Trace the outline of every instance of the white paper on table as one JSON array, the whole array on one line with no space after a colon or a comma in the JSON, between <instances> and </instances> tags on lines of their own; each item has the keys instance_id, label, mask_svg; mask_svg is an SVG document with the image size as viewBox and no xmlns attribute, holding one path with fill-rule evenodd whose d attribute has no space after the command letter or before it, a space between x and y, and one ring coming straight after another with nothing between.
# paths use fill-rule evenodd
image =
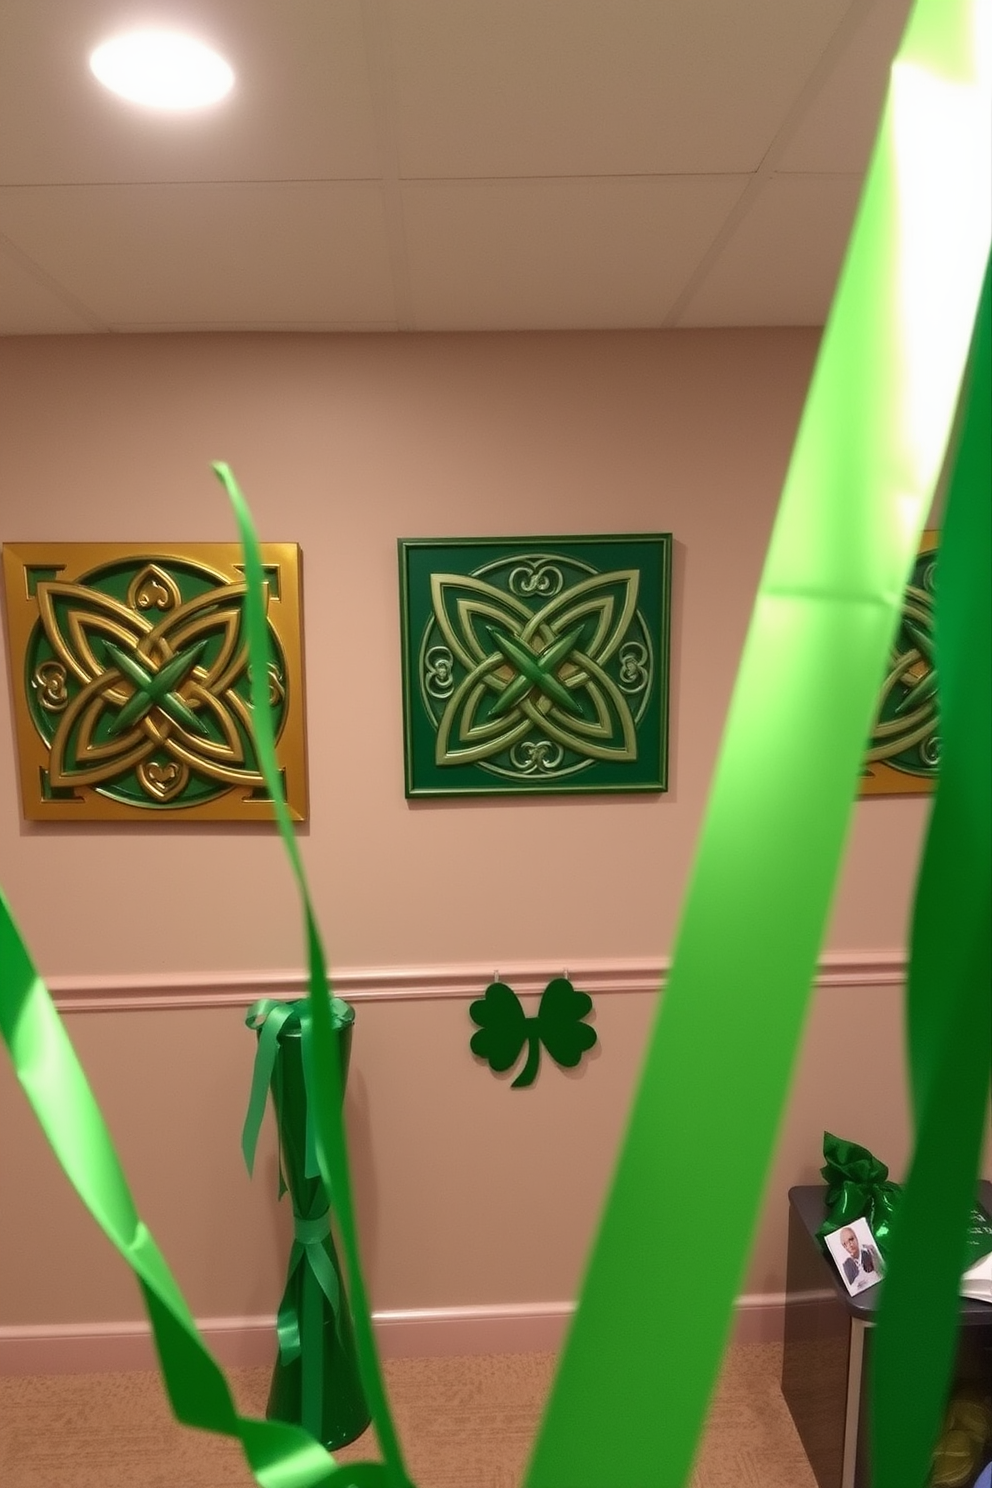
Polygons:
<instances>
[{"instance_id":1,"label":"white paper on table","mask_svg":"<svg viewBox=\"0 0 992 1488\"><path fill-rule=\"evenodd\" d=\"M960 1292L963 1297L992 1304L992 1251L963 1274Z\"/></svg>"}]
</instances>

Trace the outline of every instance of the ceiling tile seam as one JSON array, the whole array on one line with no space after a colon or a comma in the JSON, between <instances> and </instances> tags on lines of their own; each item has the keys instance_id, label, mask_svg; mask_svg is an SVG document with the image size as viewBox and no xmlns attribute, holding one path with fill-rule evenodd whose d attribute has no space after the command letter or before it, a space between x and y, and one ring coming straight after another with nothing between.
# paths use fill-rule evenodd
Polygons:
<instances>
[{"instance_id":1,"label":"ceiling tile seam","mask_svg":"<svg viewBox=\"0 0 992 1488\"><path fill-rule=\"evenodd\" d=\"M0 234L0 252L19 267L24 273L61 302L63 306L87 324L94 332L108 330L107 323L94 311L39 265L6 234Z\"/></svg>"},{"instance_id":2,"label":"ceiling tile seam","mask_svg":"<svg viewBox=\"0 0 992 1488\"><path fill-rule=\"evenodd\" d=\"M316 176L237 179L226 178L186 180L125 180L103 181L0 182L0 192L39 192L49 190L71 191L76 190L110 190L141 188L156 189L184 189L192 187L269 187L321 185L380 185L379 176L317 177Z\"/></svg>"},{"instance_id":3,"label":"ceiling tile seam","mask_svg":"<svg viewBox=\"0 0 992 1488\"><path fill-rule=\"evenodd\" d=\"M766 182L776 174L775 165L791 142L814 102L873 7L873 0L853 0L848 8L792 104L747 186L731 208L707 249L700 258L661 324L667 328L675 327L754 205Z\"/></svg>"},{"instance_id":4,"label":"ceiling tile seam","mask_svg":"<svg viewBox=\"0 0 992 1488\"><path fill-rule=\"evenodd\" d=\"M380 185L397 323L400 330L416 330L405 220L400 184L391 36L382 0L361 0L362 26L380 165Z\"/></svg>"},{"instance_id":5,"label":"ceiling tile seam","mask_svg":"<svg viewBox=\"0 0 992 1488\"><path fill-rule=\"evenodd\" d=\"M723 170L717 171L627 172L617 173L587 172L535 175L413 176L397 177L397 186L460 187L478 185L550 185L573 182L594 183L660 183L685 181L722 183L752 178L757 172ZM384 178L377 176L361 177L290 177L243 180L222 179L171 181L166 180L9 183L0 183L1 193L32 193L50 190L67 191L93 190L206 188L225 187L243 188L297 186L382 186ZM830 178L860 176L862 172L811 170L776 171L780 175Z\"/></svg>"},{"instance_id":6,"label":"ceiling tile seam","mask_svg":"<svg viewBox=\"0 0 992 1488\"><path fill-rule=\"evenodd\" d=\"M302 332L327 333L366 332L371 331L396 332L399 328L395 320L341 321L317 322L311 319L296 321L274 320L270 321L258 318L243 320L221 321L137 321L115 320L108 325L109 331L122 333L155 332L191 333L213 331L223 332L236 329L272 332L283 330L294 334Z\"/></svg>"},{"instance_id":7,"label":"ceiling tile seam","mask_svg":"<svg viewBox=\"0 0 992 1488\"><path fill-rule=\"evenodd\" d=\"M497 175L422 177L400 177L399 182L401 188L412 186L448 187L455 188L478 185L542 186L574 182L601 184L682 182L689 181L725 183L750 179L752 172L738 171L714 171L708 172L608 173L577 173L544 175Z\"/></svg>"}]
</instances>

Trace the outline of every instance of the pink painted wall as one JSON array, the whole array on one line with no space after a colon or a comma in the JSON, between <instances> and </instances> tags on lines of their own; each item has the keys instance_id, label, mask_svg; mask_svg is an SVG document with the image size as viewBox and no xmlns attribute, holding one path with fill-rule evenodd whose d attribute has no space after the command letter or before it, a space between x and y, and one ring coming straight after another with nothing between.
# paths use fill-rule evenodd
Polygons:
<instances>
[{"instance_id":1,"label":"pink painted wall","mask_svg":"<svg viewBox=\"0 0 992 1488\"><path fill-rule=\"evenodd\" d=\"M746 622L817 340L802 330L437 336L174 336L11 338L0 344L0 538L5 541L233 539L232 523L207 461L230 460L251 502L263 538L298 540L304 554L311 818L301 840L333 962L348 967L599 959L667 954ZM673 632L672 790L663 797L407 804L403 797L396 538L414 536L671 529L676 542ZM574 1289L638 1064L652 998L602 1000L603 1054L583 1080L547 1079L523 1103L470 1061L464 1003L429 1002L362 1007L349 1109L376 1306L392 1308L569 1297ZM44 973L69 975L294 967L301 962L299 915L277 841L269 829L34 826L21 822L6 685L0 694L0 876ZM274 1305L286 1231L267 1181L250 1188L239 1172L237 1142L252 1053L237 1013L210 1011L76 1015L70 1021L153 1221L202 1315L265 1311ZM134 1291L42 1154L6 1068L1 1065L0 1323L137 1316ZM858 1002L859 1052L851 1058L841 1037L853 991L821 992L770 1197L750 1289L781 1287L784 1186L814 1176L821 1128L832 1121L902 1161L907 1144L896 994L875 987ZM902 945L925 803L877 799L860 804L829 940L840 951Z\"/></svg>"}]
</instances>

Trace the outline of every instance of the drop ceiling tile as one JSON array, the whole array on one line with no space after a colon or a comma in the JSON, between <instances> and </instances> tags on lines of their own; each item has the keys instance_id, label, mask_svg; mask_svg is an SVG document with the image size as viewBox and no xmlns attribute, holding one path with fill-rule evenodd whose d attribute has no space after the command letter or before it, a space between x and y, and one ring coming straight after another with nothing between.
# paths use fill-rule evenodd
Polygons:
<instances>
[{"instance_id":1,"label":"drop ceiling tile","mask_svg":"<svg viewBox=\"0 0 992 1488\"><path fill-rule=\"evenodd\" d=\"M677 322L681 326L748 325L818 325L824 322L848 238L861 186L860 176L819 177L778 175L767 181Z\"/></svg>"},{"instance_id":2,"label":"drop ceiling tile","mask_svg":"<svg viewBox=\"0 0 992 1488\"><path fill-rule=\"evenodd\" d=\"M746 184L742 177L718 177L535 182L435 183L403 187L406 239L416 328L441 330L626 327L659 326L700 255L711 242Z\"/></svg>"},{"instance_id":3,"label":"drop ceiling tile","mask_svg":"<svg viewBox=\"0 0 992 1488\"><path fill-rule=\"evenodd\" d=\"M179 328L205 324L352 325L391 323L395 318L381 192L377 185L365 183L50 187L2 189L0 203L7 237L115 329L135 325Z\"/></svg>"},{"instance_id":4,"label":"drop ceiling tile","mask_svg":"<svg viewBox=\"0 0 992 1488\"><path fill-rule=\"evenodd\" d=\"M114 0L5 0L0 9L0 183L9 184L370 178L378 175L377 147L359 0L174 0L149 18L156 23L190 31L215 45L230 60L237 77L230 97L213 108L182 116L148 111L113 96L92 77L86 64L90 50L133 18ZM144 21L148 13L132 9L134 20Z\"/></svg>"},{"instance_id":5,"label":"drop ceiling tile","mask_svg":"<svg viewBox=\"0 0 992 1488\"><path fill-rule=\"evenodd\" d=\"M905 26L912 0L875 0L823 87L812 100L803 121L776 165L785 172L864 172L881 114L890 66Z\"/></svg>"},{"instance_id":6,"label":"drop ceiling tile","mask_svg":"<svg viewBox=\"0 0 992 1488\"><path fill-rule=\"evenodd\" d=\"M503 0L483 5L454 0L383 0L388 6L401 174L407 178L739 172L755 169L846 10L850 0L609 0Z\"/></svg>"},{"instance_id":7,"label":"drop ceiling tile","mask_svg":"<svg viewBox=\"0 0 992 1488\"><path fill-rule=\"evenodd\" d=\"M102 328L94 318L89 319L59 296L57 289L36 273L17 256L7 253L0 242L0 335L92 332Z\"/></svg>"}]
</instances>

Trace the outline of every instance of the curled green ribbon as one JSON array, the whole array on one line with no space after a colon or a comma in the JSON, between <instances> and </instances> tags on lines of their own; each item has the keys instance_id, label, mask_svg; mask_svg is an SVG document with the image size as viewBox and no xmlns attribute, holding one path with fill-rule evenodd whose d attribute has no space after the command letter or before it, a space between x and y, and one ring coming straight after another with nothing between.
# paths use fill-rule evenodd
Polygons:
<instances>
[{"instance_id":1,"label":"curled green ribbon","mask_svg":"<svg viewBox=\"0 0 992 1488\"><path fill-rule=\"evenodd\" d=\"M981 1152L990 1083L989 1036L992 1025L992 757L992 290L987 268L975 336L957 454L952 471L938 574L935 622L941 722L941 768L914 909L907 1009L910 1079L916 1130L914 1153L895 1222L872 1359L872 1457L875 1488L924 1488L945 1405L956 1350L960 1278L969 1253L970 1217Z\"/></svg>"},{"instance_id":2,"label":"curled green ribbon","mask_svg":"<svg viewBox=\"0 0 992 1488\"><path fill-rule=\"evenodd\" d=\"M373 1416L384 1463L362 1465L386 1488L411 1488L384 1387L359 1249L342 1114L343 1092L325 956L302 861L284 797L282 776L278 765L267 682L270 653L265 610L267 587L252 518L229 465L215 461L212 467L228 494L236 519L244 553L246 585L245 607L248 639L253 725L259 763L271 796L274 813L299 892L308 959L308 1012L311 1032L303 1050L309 1114L313 1122L317 1163L328 1194L333 1194L354 1306L355 1335L363 1385Z\"/></svg>"},{"instance_id":3,"label":"curled green ribbon","mask_svg":"<svg viewBox=\"0 0 992 1488\"><path fill-rule=\"evenodd\" d=\"M976 0L919 0L894 64L890 90L837 293L822 340L743 654L663 998L579 1303L527 1476L527 1488L678 1488L687 1481L744 1273L805 1016L877 698L904 590L949 440L989 245L988 82L992 66ZM914 1488L925 1479L928 1454L915 1439L914 1476L891 1480L892 1488ZM722 1225L699 1226L717 1176L721 1186ZM907 1413L891 1402L886 1444ZM680 1284L689 1250L695 1286ZM619 1433L603 1428L620 1420L637 1426ZM906 1294L904 1320L915 1310Z\"/></svg>"}]
</instances>

